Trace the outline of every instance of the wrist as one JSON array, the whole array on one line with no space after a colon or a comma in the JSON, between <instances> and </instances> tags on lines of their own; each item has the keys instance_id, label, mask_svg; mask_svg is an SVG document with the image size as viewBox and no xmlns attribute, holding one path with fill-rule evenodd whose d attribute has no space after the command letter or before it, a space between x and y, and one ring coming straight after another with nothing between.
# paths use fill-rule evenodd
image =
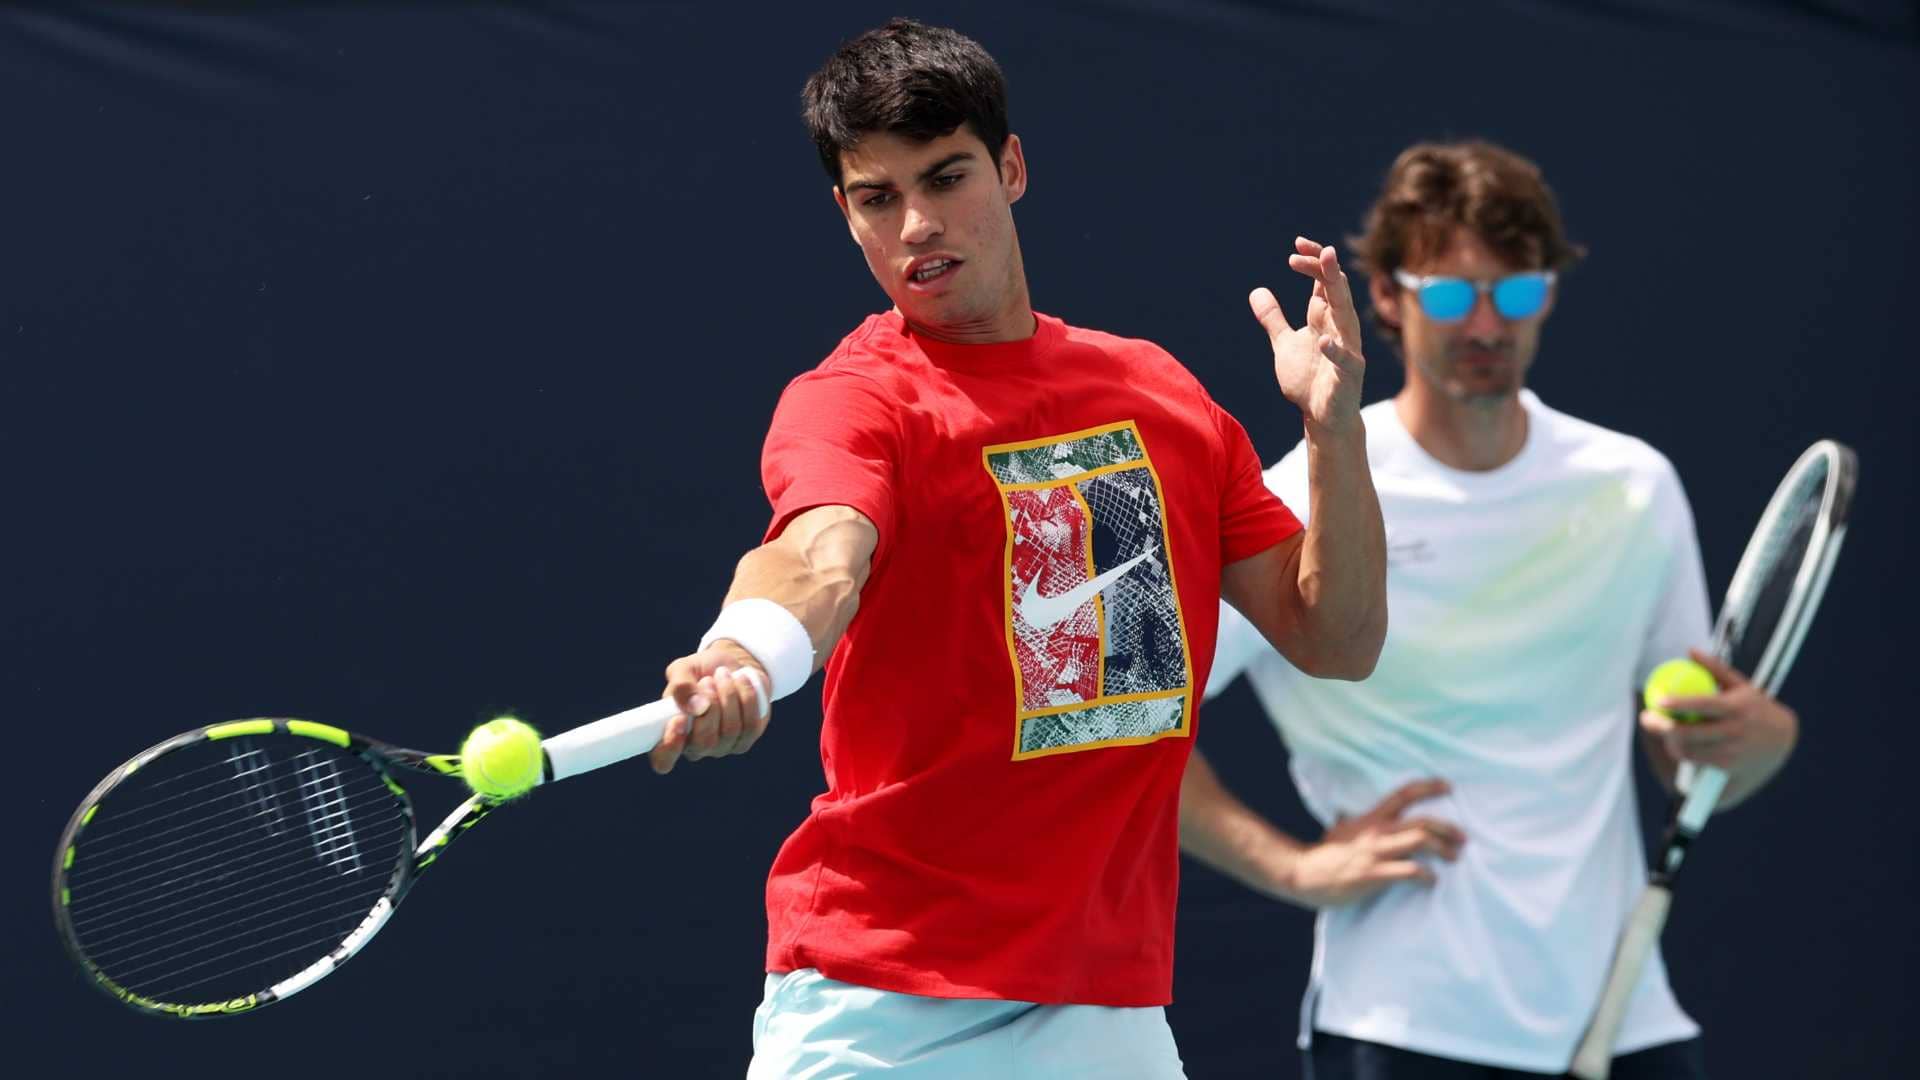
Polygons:
<instances>
[{"instance_id":1,"label":"wrist","mask_svg":"<svg viewBox=\"0 0 1920 1080\"><path fill-rule=\"evenodd\" d=\"M804 625L780 604L763 598L748 598L727 604L699 642L703 651L718 642L728 642L745 654L766 676L770 688L769 699L778 700L800 688L813 673L815 655L811 639Z\"/></svg>"},{"instance_id":2,"label":"wrist","mask_svg":"<svg viewBox=\"0 0 1920 1080\"><path fill-rule=\"evenodd\" d=\"M1309 909L1317 908L1315 901L1307 895L1308 890L1305 876L1302 871L1305 854L1311 849L1311 844L1298 843L1275 849L1269 861L1267 876L1271 889L1279 899Z\"/></svg>"},{"instance_id":3,"label":"wrist","mask_svg":"<svg viewBox=\"0 0 1920 1080\"><path fill-rule=\"evenodd\" d=\"M1364 423L1357 408L1350 412L1320 420L1303 414L1304 436L1311 446L1328 447L1340 444L1356 444L1364 451Z\"/></svg>"},{"instance_id":4,"label":"wrist","mask_svg":"<svg viewBox=\"0 0 1920 1080\"><path fill-rule=\"evenodd\" d=\"M744 645L730 637L717 637L702 643L702 650L718 650L726 654L725 664L736 671L745 668L755 670L764 678L769 678L769 674L765 665Z\"/></svg>"}]
</instances>

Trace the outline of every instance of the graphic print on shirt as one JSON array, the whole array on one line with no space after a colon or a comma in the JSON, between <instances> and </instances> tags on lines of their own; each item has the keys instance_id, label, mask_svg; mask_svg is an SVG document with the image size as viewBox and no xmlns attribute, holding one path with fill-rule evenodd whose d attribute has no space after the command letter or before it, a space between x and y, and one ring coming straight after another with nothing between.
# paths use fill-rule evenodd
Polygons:
<instances>
[{"instance_id":1,"label":"graphic print on shirt","mask_svg":"<svg viewBox=\"0 0 1920 1080\"><path fill-rule=\"evenodd\" d=\"M1038 440L985 447L982 457L1007 510L1006 576L1008 641L1017 694L1013 756L1014 760L1187 735L1191 728L1192 673L1167 537L1160 484L1134 422L1123 422Z\"/></svg>"}]
</instances>

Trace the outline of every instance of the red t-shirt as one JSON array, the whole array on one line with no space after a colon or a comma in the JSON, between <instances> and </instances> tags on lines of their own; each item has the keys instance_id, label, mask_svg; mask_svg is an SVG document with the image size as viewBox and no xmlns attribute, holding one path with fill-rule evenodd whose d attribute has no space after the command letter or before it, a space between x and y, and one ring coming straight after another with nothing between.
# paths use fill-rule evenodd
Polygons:
<instances>
[{"instance_id":1,"label":"red t-shirt","mask_svg":"<svg viewBox=\"0 0 1920 1080\"><path fill-rule=\"evenodd\" d=\"M965 347L918 337L892 312L867 318L819 367L791 382L778 405L763 453L763 479L774 509L769 538L805 509L838 503L858 509L876 524L880 540L856 616L826 667L821 755L828 788L778 854L767 885L770 972L813 967L838 980L919 995L1128 1006L1169 1002L1178 865L1177 796L1215 643L1222 566L1284 541L1302 526L1266 486L1246 433L1162 348L1037 317L1036 335L1024 341Z\"/></svg>"}]
</instances>

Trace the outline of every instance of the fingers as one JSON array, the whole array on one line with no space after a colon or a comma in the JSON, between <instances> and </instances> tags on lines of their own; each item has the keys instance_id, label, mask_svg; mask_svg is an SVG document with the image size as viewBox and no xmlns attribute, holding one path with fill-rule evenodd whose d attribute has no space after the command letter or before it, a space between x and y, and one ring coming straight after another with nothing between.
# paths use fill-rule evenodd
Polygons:
<instances>
[{"instance_id":1,"label":"fingers","mask_svg":"<svg viewBox=\"0 0 1920 1080\"><path fill-rule=\"evenodd\" d=\"M692 716L707 711L711 701L700 691L701 666L696 655L675 660L666 670L666 689L662 696L673 701L680 712L669 721L660 741L649 754L650 765L657 774L666 774L674 768L684 751Z\"/></svg>"},{"instance_id":2,"label":"fingers","mask_svg":"<svg viewBox=\"0 0 1920 1080\"><path fill-rule=\"evenodd\" d=\"M1451 862L1457 859L1466 837L1458 828L1435 819L1422 818L1408 823L1408 827L1381 838L1375 845L1374 852L1377 857L1396 860L1405 859L1419 852L1431 853Z\"/></svg>"},{"instance_id":3,"label":"fingers","mask_svg":"<svg viewBox=\"0 0 1920 1080\"><path fill-rule=\"evenodd\" d=\"M1432 851L1451 862L1457 859L1461 848L1466 842L1466 835L1459 827L1450 822L1428 817L1419 817L1406 822L1410 829L1416 829L1426 836L1430 843L1423 845L1424 849Z\"/></svg>"},{"instance_id":4,"label":"fingers","mask_svg":"<svg viewBox=\"0 0 1920 1080\"><path fill-rule=\"evenodd\" d=\"M1718 720L1731 714L1737 710L1737 702L1724 694L1702 695L1662 696L1656 701L1649 703L1676 715L1689 715L1703 721Z\"/></svg>"},{"instance_id":5,"label":"fingers","mask_svg":"<svg viewBox=\"0 0 1920 1080\"><path fill-rule=\"evenodd\" d=\"M701 654L696 654L673 661L665 671L666 689L662 696L673 700L683 714L690 716L705 712L711 701L700 693L698 683L708 669L702 662Z\"/></svg>"},{"instance_id":6,"label":"fingers","mask_svg":"<svg viewBox=\"0 0 1920 1080\"><path fill-rule=\"evenodd\" d=\"M1644 710L1639 718L1643 729L1661 739L1668 755L1674 759L1724 767L1740 758L1746 732L1744 726L1736 722L1700 723L1680 723L1657 711Z\"/></svg>"},{"instance_id":7,"label":"fingers","mask_svg":"<svg viewBox=\"0 0 1920 1080\"><path fill-rule=\"evenodd\" d=\"M758 670L750 667L739 670L735 676L742 692L744 713L741 732L732 752L736 754L744 753L756 743L766 731L770 717L769 692L765 676Z\"/></svg>"},{"instance_id":8,"label":"fingers","mask_svg":"<svg viewBox=\"0 0 1920 1080\"><path fill-rule=\"evenodd\" d=\"M1432 869L1410 860L1379 863L1374 869L1372 877L1375 881L1388 884L1404 881L1411 881L1430 886L1437 882L1437 878Z\"/></svg>"},{"instance_id":9,"label":"fingers","mask_svg":"<svg viewBox=\"0 0 1920 1080\"><path fill-rule=\"evenodd\" d=\"M680 713L670 720L660 741L648 755L655 773L669 773L681 758L692 760L742 753L751 748L765 732L769 718L769 700L765 676L742 651L717 645L669 665L666 672L667 688L663 697L673 701Z\"/></svg>"},{"instance_id":10,"label":"fingers","mask_svg":"<svg viewBox=\"0 0 1920 1080\"><path fill-rule=\"evenodd\" d=\"M1396 820L1414 803L1448 793L1450 788L1446 781L1438 778L1427 778L1409 782L1389 793L1366 816Z\"/></svg>"},{"instance_id":11,"label":"fingers","mask_svg":"<svg viewBox=\"0 0 1920 1080\"><path fill-rule=\"evenodd\" d=\"M1322 278L1334 323L1343 341L1357 347L1361 339L1358 316L1348 277L1341 266L1334 248L1328 246L1320 252Z\"/></svg>"},{"instance_id":12,"label":"fingers","mask_svg":"<svg viewBox=\"0 0 1920 1080\"><path fill-rule=\"evenodd\" d=\"M686 715L680 714L670 719L660 741L648 755L649 762L655 773L663 775L671 771L682 755L690 721Z\"/></svg>"},{"instance_id":13,"label":"fingers","mask_svg":"<svg viewBox=\"0 0 1920 1080\"><path fill-rule=\"evenodd\" d=\"M1248 297L1249 305L1255 317L1266 331L1271 341L1277 343L1283 336L1292 332L1292 328L1286 319L1274 294L1264 286L1253 290Z\"/></svg>"},{"instance_id":14,"label":"fingers","mask_svg":"<svg viewBox=\"0 0 1920 1080\"><path fill-rule=\"evenodd\" d=\"M1289 268L1316 281L1314 297L1326 305L1322 317L1327 320L1325 325L1310 318L1310 324L1318 331L1335 334L1346 344L1357 346L1361 339L1359 322L1349 280L1340 263L1335 247L1321 245L1304 237L1297 237L1295 243L1297 254L1288 256Z\"/></svg>"},{"instance_id":15,"label":"fingers","mask_svg":"<svg viewBox=\"0 0 1920 1080\"><path fill-rule=\"evenodd\" d=\"M1723 691L1749 684L1748 678L1716 655L1696 649L1689 649L1689 655L1698 663L1707 668Z\"/></svg>"},{"instance_id":16,"label":"fingers","mask_svg":"<svg viewBox=\"0 0 1920 1080\"><path fill-rule=\"evenodd\" d=\"M730 667L721 663L712 674L700 680L700 690L712 703L705 713L694 716L684 756L694 760L742 753L756 742L765 731L764 696L754 680L758 674L751 669Z\"/></svg>"}]
</instances>

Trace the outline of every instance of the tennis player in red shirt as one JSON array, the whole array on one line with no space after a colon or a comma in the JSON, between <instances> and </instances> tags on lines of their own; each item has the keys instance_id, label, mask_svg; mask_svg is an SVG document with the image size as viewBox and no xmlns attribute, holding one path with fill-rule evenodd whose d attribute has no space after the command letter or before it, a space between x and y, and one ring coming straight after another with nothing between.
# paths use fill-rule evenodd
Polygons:
<instances>
[{"instance_id":1,"label":"tennis player in red shirt","mask_svg":"<svg viewBox=\"0 0 1920 1080\"><path fill-rule=\"evenodd\" d=\"M1156 345L1072 326L1032 308L1011 208L1029 184L1021 140L1009 132L1003 74L980 45L956 32L897 19L844 45L805 85L805 115L841 214L893 308L869 318L783 393L766 439L761 470L773 513L764 544L742 557L721 613L696 652L668 666L666 691L683 711L651 758L655 768L747 751L767 728L766 701L795 691L824 662L823 793L777 856L767 884L767 980L749 1077L843 1076L888 1068L890 1077L1181 1077L1183 1070L1162 1010L1171 993L1179 793L1224 596L1296 666L1325 678L1365 678L1386 632L1383 530L1358 411L1364 367L1354 303L1334 250L1300 239L1289 266L1313 282L1304 325L1294 329L1264 287L1249 302L1270 339L1279 390L1302 411L1312 479L1308 528L1267 490L1247 435L1180 364Z\"/></svg>"}]
</instances>

